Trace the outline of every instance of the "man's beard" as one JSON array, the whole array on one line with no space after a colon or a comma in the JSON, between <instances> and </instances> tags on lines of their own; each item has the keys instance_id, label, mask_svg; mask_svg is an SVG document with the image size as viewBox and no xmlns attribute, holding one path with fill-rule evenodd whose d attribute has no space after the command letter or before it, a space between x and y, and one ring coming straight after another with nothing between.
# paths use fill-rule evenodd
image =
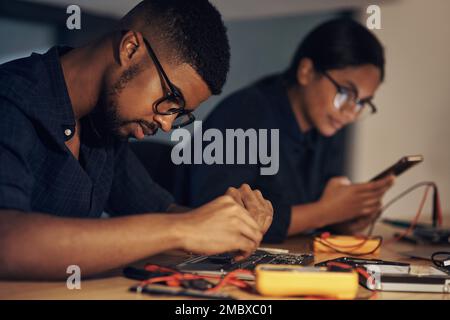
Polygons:
<instances>
[{"instance_id":1,"label":"man's beard","mask_svg":"<svg viewBox=\"0 0 450 320\"><path fill-rule=\"evenodd\" d=\"M101 122L102 134L108 135L120 140L127 140L135 136L131 133L126 135L120 130L129 124L136 124L146 128L151 132L150 136L156 133L159 127L157 124L140 119L130 120L122 119L118 113L119 108L118 101L118 92L114 90L104 90L98 104L99 113L96 118Z\"/></svg>"},{"instance_id":2,"label":"man's beard","mask_svg":"<svg viewBox=\"0 0 450 320\"><path fill-rule=\"evenodd\" d=\"M101 103L100 108L102 112L103 128L105 133L121 140L125 140L129 138L124 136L120 131L120 130L124 122L118 115L118 108L117 99L116 95L108 94L106 99Z\"/></svg>"}]
</instances>

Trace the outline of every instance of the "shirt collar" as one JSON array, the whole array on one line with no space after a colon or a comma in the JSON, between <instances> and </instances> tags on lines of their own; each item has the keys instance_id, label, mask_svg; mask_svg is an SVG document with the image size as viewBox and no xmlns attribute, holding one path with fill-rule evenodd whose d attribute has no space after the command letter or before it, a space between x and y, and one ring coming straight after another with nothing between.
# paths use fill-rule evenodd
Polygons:
<instances>
[{"instance_id":1,"label":"shirt collar","mask_svg":"<svg viewBox=\"0 0 450 320\"><path fill-rule=\"evenodd\" d=\"M52 119L50 129L57 139L64 142L72 138L75 133L76 123L63 72L61 64L60 56L73 49L68 47L53 47L41 57L44 63L48 72L49 80L49 88L53 103L48 106L49 115Z\"/></svg>"},{"instance_id":2,"label":"shirt collar","mask_svg":"<svg viewBox=\"0 0 450 320\"><path fill-rule=\"evenodd\" d=\"M51 48L42 58L48 70L51 85L50 89L55 102L51 112L57 124L52 128L55 134L60 141L64 142L72 138L75 133L76 127L76 123L63 72L60 59L61 56L73 49L70 47L56 47ZM86 117L87 121L85 123L91 129L93 134L89 136L89 140L93 143L101 145L113 144L117 140L105 132L102 121L102 114L99 108L95 108L93 112Z\"/></svg>"},{"instance_id":3,"label":"shirt collar","mask_svg":"<svg viewBox=\"0 0 450 320\"><path fill-rule=\"evenodd\" d=\"M273 90L265 90L265 92L270 92L270 96L271 104L277 108L277 112L282 126L280 127L281 131L285 131L289 137L293 139L295 142L313 150L316 145L319 135L316 129L313 128L306 132L303 132L300 128L290 103L287 92L287 85L283 76L281 75L271 76Z\"/></svg>"}]
</instances>

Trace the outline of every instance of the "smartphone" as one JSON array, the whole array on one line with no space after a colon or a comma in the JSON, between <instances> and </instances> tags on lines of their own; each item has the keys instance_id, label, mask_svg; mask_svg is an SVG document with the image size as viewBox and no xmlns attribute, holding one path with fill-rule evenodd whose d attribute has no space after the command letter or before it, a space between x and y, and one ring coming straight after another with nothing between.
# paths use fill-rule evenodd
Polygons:
<instances>
[{"instance_id":1,"label":"smartphone","mask_svg":"<svg viewBox=\"0 0 450 320\"><path fill-rule=\"evenodd\" d=\"M403 157L396 163L379 174L369 181L373 181L381 179L387 176L392 174L393 175L398 176L412 167L417 164L423 161L423 156L421 155L414 155L410 156L407 156Z\"/></svg>"}]
</instances>

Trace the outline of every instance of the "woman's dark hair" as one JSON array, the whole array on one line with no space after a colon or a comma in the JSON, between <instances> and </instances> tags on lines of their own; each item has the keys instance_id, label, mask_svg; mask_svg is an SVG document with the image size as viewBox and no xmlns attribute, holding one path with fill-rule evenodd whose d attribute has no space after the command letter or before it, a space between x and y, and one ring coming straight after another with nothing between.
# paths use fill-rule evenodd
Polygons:
<instances>
[{"instance_id":1,"label":"woman's dark hair","mask_svg":"<svg viewBox=\"0 0 450 320\"><path fill-rule=\"evenodd\" d=\"M382 82L384 80L385 70L385 66L384 49L376 36L363 26L353 20L346 18L339 18L323 23L310 32L301 43L296 52L290 66L285 73L285 77L289 84L293 84L297 82L297 72L300 62L304 58L309 58L314 62L314 67L319 73L333 69L342 69L348 67L360 66L366 64L371 64L380 69Z\"/></svg>"}]
</instances>

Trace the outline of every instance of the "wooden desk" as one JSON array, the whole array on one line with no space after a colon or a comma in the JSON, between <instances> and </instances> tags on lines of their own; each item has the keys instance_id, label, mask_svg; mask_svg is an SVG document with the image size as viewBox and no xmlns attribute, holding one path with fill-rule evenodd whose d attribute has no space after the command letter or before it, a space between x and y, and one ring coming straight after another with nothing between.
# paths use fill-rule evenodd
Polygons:
<instances>
[{"instance_id":1,"label":"wooden desk","mask_svg":"<svg viewBox=\"0 0 450 320\"><path fill-rule=\"evenodd\" d=\"M68 290L65 282L10 282L6 281L0 282L0 299L90 299L140 300L145 299L168 299L168 297L154 296L144 295L128 292L128 288L136 283L136 281L126 279L117 272L117 275L106 278L89 280L82 280L80 290ZM366 256L370 258L379 258L387 260L393 260L419 264L428 264L429 262L421 260L415 260L406 258L398 254L398 252L414 250L415 246L408 244L402 243L398 243L387 247L382 247L380 256ZM409 293L379 292L374 299L413 299L424 300L429 299L450 300L450 294L426 293ZM264 245L267 247L275 247L288 249L292 252L304 252L311 251L311 239L300 237L294 237L280 245ZM184 259L186 255L180 252L170 252L149 258L148 262L163 264L170 264L178 262ZM226 288L225 290L240 299L267 299L267 298L246 293L234 288ZM340 254L316 254L315 263L343 256ZM385 227L381 230L377 230L376 234L388 235L392 234L392 230ZM364 297L369 295L370 292L361 287L358 297Z\"/></svg>"}]
</instances>

